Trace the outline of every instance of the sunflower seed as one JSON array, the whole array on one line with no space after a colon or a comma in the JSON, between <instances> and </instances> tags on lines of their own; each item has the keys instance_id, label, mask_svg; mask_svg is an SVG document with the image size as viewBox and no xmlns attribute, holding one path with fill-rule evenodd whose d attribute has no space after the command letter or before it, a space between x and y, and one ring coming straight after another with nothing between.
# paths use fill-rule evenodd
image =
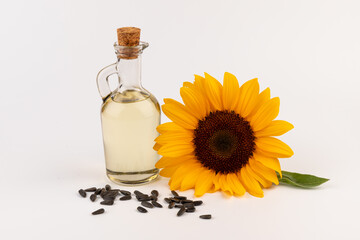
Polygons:
<instances>
[{"instance_id":1,"label":"sunflower seed","mask_svg":"<svg viewBox=\"0 0 360 240\"><path fill-rule=\"evenodd\" d=\"M137 210L142 213L147 213L147 210L144 208L140 206L136 208L138 209Z\"/></svg>"},{"instance_id":2,"label":"sunflower seed","mask_svg":"<svg viewBox=\"0 0 360 240\"><path fill-rule=\"evenodd\" d=\"M124 195L131 195L131 192L124 190L120 190L120 193Z\"/></svg>"},{"instance_id":3,"label":"sunflower seed","mask_svg":"<svg viewBox=\"0 0 360 240\"><path fill-rule=\"evenodd\" d=\"M93 212L92 211L92 215L98 215L103 213L106 211L102 208L101 208L97 210Z\"/></svg>"},{"instance_id":4,"label":"sunflower seed","mask_svg":"<svg viewBox=\"0 0 360 240\"><path fill-rule=\"evenodd\" d=\"M169 203L170 204L172 202L171 199L167 198L164 198L165 202Z\"/></svg>"},{"instance_id":5,"label":"sunflower seed","mask_svg":"<svg viewBox=\"0 0 360 240\"><path fill-rule=\"evenodd\" d=\"M171 191L171 193L172 193L174 197L178 197L179 196L177 192L175 191Z\"/></svg>"},{"instance_id":6,"label":"sunflower seed","mask_svg":"<svg viewBox=\"0 0 360 240\"><path fill-rule=\"evenodd\" d=\"M86 192L82 189L81 189L78 191L80 195L84 198L86 198Z\"/></svg>"},{"instance_id":7,"label":"sunflower seed","mask_svg":"<svg viewBox=\"0 0 360 240\"><path fill-rule=\"evenodd\" d=\"M179 202L183 204L188 203L193 203L193 201L188 199L184 200L182 200Z\"/></svg>"},{"instance_id":8,"label":"sunflower seed","mask_svg":"<svg viewBox=\"0 0 360 240\"><path fill-rule=\"evenodd\" d=\"M154 207L161 208L163 207L161 204L155 201L153 201L151 202Z\"/></svg>"},{"instance_id":9,"label":"sunflower seed","mask_svg":"<svg viewBox=\"0 0 360 240\"><path fill-rule=\"evenodd\" d=\"M137 190L135 190L134 193L136 196L141 196L146 195Z\"/></svg>"},{"instance_id":10,"label":"sunflower seed","mask_svg":"<svg viewBox=\"0 0 360 240\"><path fill-rule=\"evenodd\" d=\"M95 193L90 196L90 200L93 202L96 200L97 196Z\"/></svg>"},{"instance_id":11,"label":"sunflower seed","mask_svg":"<svg viewBox=\"0 0 360 240\"><path fill-rule=\"evenodd\" d=\"M211 219L212 215L211 217L211 214L208 214L204 215L200 215L199 217L202 219Z\"/></svg>"},{"instance_id":12,"label":"sunflower seed","mask_svg":"<svg viewBox=\"0 0 360 240\"><path fill-rule=\"evenodd\" d=\"M104 201L115 201L115 197L114 196L110 196L104 195L106 196L102 197Z\"/></svg>"},{"instance_id":13,"label":"sunflower seed","mask_svg":"<svg viewBox=\"0 0 360 240\"><path fill-rule=\"evenodd\" d=\"M154 206L150 203L146 201L143 201L142 200L141 205L148 208L153 208Z\"/></svg>"},{"instance_id":14,"label":"sunflower seed","mask_svg":"<svg viewBox=\"0 0 360 240\"><path fill-rule=\"evenodd\" d=\"M107 191L106 190L103 192L103 196L115 196L115 198L118 194L119 196L119 192L111 190Z\"/></svg>"},{"instance_id":15,"label":"sunflower seed","mask_svg":"<svg viewBox=\"0 0 360 240\"><path fill-rule=\"evenodd\" d=\"M174 201L173 203L172 201L168 206L169 209L172 209L175 205Z\"/></svg>"},{"instance_id":16,"label":"sunflower seed","mask_svg":"<svg viewBox=\"0 0 360 240\"><path fill-rule=\"evenodd\" d=\"M125 200L130 200L132 198L131 195L126 195L122 197L118 200L124 201Z\"/></svg>"},{"instance_id":17,"label":"sunflower seed","mask_svg":"<svg viewBox=\"0 0 360 240\"><path fill-rule=\"evenodd\" d=\"M143 201L149 201L153 199L149 196L145 195L141 196L136 196L137 200L142 202Z\"/></svg>"},{"instance_id":18,"label":"sunflower seed","mask_svg":"<svg viewBox=\"0 0 360 240\"><path fill-rule=\"evenodd\" d=\"M104 196L108 196L115 197L120 194L118 193L120 192L116 191L111 190L107 191L104 195Z\"/></svg>"},{"instance_id":19,"label":"sunflower seed","mask_svg":"<svg viewBox=\"0 0 360 240\"><path fill-rule=\"evenodd\" d=\"M180 203L180 200L175 198L170 198L171 201L176 203Z\"/></svg>"},{"instance_id":20,"label":"sunflower seed","mask_svg":"<svg viewBox=\"0 0 360 240\"><path fill-rule=\"evenodd\" d=\"M102 195L104 196L100 196L104 199L115 199L116 196L112 194L106 193L104 194Z\"/></svg>"},{"instance_id":21,"label":"sunflower seed","mask_svg":"<svg viewBox=\"0 0 360 240\"><path fill-rule=\"evenodd\" d=\"M178 210L177 216L182 216L186 210L184 206L182 206L179 211Z\"/></svg>"},{"instance_id":22,"label":"sunflower seed","mask_svg":"<svg viewBox=\"0 0 360 240\"><path fill-rule=\"evenodd\" d=\"M188 198L184 196L176 196L173 198L181 201L181 200L185 200Z\"/></svg>"},{"instance_id":23,"label":"sunflower seed","mask_svg":"<svg viewBox=\"0 0 360 240\"><path fill-rule=\"evenodd\" d=\"M173 207L178 208L180 208L184 206L181 204L177 204Z\"/></svg>"},{"instance_id":24,"label":"sunflower seed","mask_svg":"<svg viewBox=\"0 0 360 240\"><path fill-rule=\"evenodd\" d=\"M102 187L100 194L101 197L103 197L107 192L104 187L103 189Z\"/></svg>"},{"instance_id":25,"label":"sunflower seed","mask_svg":"<svg viewBox=\"0 0 360 240\"><path fill-rule=\"evenodd\" d=\"M112 189L111 188L111 187L108 183L106 186L105 184L105 188L107 191Z\"/></svg>"},{"instance_id":26,"label":"sunflower seed","mask_svg":"<svg viewBox=\"0 0 360 240\"><path fill-rule=\"evenodd\" d=\"M96 187L93 187L85 189L85 192L95 192L96 191Z\"/></svg>"},{"instance_id":27,"label":"sunflower seed","mask_svg":"<svg viewBox=\"0 0 360 240\"><path fill-rule=\"evenodd\" d=\"M186 212L191 212L189 213L195 212L196 209L194 208L186 208Z\"/></svg>"},{"instance_id":28,"label":"sunflower seed","mask_svg":"<svg viewBox=\"0 0 360 240\"><path fill-rule=\"evenodd\" d=\"M160 196L159 195L159 192L156 190L152 190L151 192L151 196L152 195L156 197Z\"/></svg>"},{"instance_id":29,"label":"sunflower seed","mask_svg":"<svg viewBox=\"0 0 360 240\"><path fill-rule=\"evenodd\" d=\"M193 202L194 206L197 206L202 205L203 201L199 200Z\"/></svg>"},{"instance_id":30,"label":"sunflower seed","mask_svg":"<svg viewBox=\"0 0 360 240\"><path fill-rule=\"evenodd\" d=\"M186 203L182 205L186 208L194 208L195 205L192 203Z\"/></svg>"},{"instance_id":31,"label":"sunflower seed","mask_svg":"<svg viewBox=\"0 0 360 240\"><path fill-rule=\"evenodd\" d=\"M113 205L114 201L110 199L109 200L105 200L99 203L102 205Z\"/></svg>"},{"instance_id":32,"label":"sunflower seed","mask_svg":"<svg viewBox=\"0 0 360 240\"><path fill-rule=\"evenodd\" d=\"M98 188L95 192L96 195L99 195L100 194L102 189L100 188Z\"/></svg>"}]
</instances>

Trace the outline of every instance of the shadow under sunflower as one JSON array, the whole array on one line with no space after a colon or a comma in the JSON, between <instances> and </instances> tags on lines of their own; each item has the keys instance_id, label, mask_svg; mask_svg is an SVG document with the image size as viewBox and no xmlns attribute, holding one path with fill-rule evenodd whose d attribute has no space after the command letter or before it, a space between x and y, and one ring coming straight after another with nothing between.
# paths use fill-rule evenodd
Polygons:
<instances>
[{"instance_id":1,"label":"shadow under sunflower","mask_svg":"<svg viewBox=\"0 0 360 240\"><path fill-rule=\"evenodd\" d=\"M156 164L156 168L162 168L159 175L170 178L169 184L171 190L186 190L194 188L196 197L219 190L231 195L240 196L247 192L256 197L263 197L263 188L268 188L273 184L279 183L276 173L282 174L278 158L287 158L292 156L293 152L289 146L273 136L280 136L293 128L293 124L280 120L273 120L278 116L280 101L278 97L270 98L270 89L268 88L259 93L258 79L249 80L240 87L236 77L229 73L225 73L223 85L210 75L205 72L205 78L195 75L194 83L184 82L180 92L184 105L172 99L164 99L165 104L161 107L165 115L173 121L159 125L157 129L161 135L155 139L156 143L154 148L162 157Z\"/></svg>"}]
</instances>

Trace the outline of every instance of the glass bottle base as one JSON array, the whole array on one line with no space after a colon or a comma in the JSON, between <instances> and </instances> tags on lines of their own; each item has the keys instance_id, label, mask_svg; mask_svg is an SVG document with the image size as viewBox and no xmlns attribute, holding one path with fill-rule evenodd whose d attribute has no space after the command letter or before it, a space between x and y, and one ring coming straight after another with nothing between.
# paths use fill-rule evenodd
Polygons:
<instances>
[{"instance_id":1,"label":"glass bottle base","mask_svg":"<svg viewBox=\"0 0 360 240\"><path fill-rule=\"evenodd\" d=\"M159 174L159 169L155 168L147 171L137 172L115 172L108 169L106 169L106 173L108 178L113 182L117 184L124 185L140 185L148 183L158 178Z\"/></svg>"}]
</instances>

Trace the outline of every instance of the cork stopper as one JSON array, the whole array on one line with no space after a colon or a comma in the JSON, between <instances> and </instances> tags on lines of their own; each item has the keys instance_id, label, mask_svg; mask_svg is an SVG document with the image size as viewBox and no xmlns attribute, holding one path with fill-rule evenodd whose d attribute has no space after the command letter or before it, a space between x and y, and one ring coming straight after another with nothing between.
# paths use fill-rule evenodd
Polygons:
<instances>
[{"instance_id":1,"label":"cork stopper","mask_svg":"<svg viewBox=\"0 0 360 240\"><path fill-rule=\"evenodd\" d=\"M139 45L140 35L140 29L135 27L122 27L124 28L119 28L117 29L118 43L121 46L135 46Z\"/></svg>"}]
</instances>

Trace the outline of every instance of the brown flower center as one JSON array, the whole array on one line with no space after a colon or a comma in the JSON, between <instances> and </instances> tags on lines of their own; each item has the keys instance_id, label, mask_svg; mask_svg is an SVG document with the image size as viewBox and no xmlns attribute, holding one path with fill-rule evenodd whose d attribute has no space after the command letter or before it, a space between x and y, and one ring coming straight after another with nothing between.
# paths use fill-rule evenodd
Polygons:
<instances>
[{"instance_id":1,"label":"brown flower center","mask_svg":"<svg viewBox=\"0 0 360 240\"><path fill-rule=\"evenodd\" d=\"M249 123L236 113L233 111L215 111L217 112L212 112L202 120L199 121L197 129L195 129L194 134L195 136L193 142L195 146L195 154L197 158L202 164L206 168L213 170L217 173L229 173L238 172L243 166L247 164L249 159L253 154L255 148L254 135Z\"/></svg>"}]
</instances>

